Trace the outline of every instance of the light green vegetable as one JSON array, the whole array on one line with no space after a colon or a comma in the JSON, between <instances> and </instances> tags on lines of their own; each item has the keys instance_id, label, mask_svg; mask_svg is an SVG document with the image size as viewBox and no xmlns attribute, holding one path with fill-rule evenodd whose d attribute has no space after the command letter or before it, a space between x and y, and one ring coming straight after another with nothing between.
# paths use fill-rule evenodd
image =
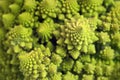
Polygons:
<instances>
[{"instance_id":1,"label":"light green vegetable","mask_svg":"<svg viewBox=\"0 0 120 80\"><path fill-rule=\"evenodd\" d=\"M120 0L0 0L0 80L120 80Z\"/></svg>"}]
</instances>

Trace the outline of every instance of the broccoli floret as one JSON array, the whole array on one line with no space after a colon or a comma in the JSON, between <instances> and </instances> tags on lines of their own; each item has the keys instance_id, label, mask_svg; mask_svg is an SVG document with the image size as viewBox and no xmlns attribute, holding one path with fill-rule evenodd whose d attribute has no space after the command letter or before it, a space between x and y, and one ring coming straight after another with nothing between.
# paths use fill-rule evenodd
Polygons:
<instances>
[{"instance_id":1,"label":"broccoli floret","mask_svg":"<svg viewBox=\"0 0 120 80\"><path fill-rule=\"evenodd\" d=\"M23 51L23 48L27 50L31 49L33 44L32 43L33 40L31 36L32 35L32 31L31 28L26 28L21 25L17 25L19 26L15 26L14 28L10 28L12 29L4 36L6 36L6 40L5 40L4 44L7 49L7 53L14 54L15 53L19 53L22 49Z\"/></svg>"},{"instance_id":2,"label":"broccoli floret","mask_svg":"<svg viewBox=\"0 0 120 80\"><path fill-rule=\"evenodd\" d=\"M93 42L97 41L98 38L96 36L94 31L93 26L92 27L90 23L89 25L89 20L88 20L85 18L81 16L82 17L77 18L79 19L73 18L71 20L67 20L65 21L65 25L63 25L59 28L61 28L60 34L61 32L61 36L57 42L59 45L63 45L63 43L66 44L68 50L70 50L70 54L71 54L71 50L76 50L72 52L74 53L75 52L77 56L75 57L74 55L70 55L75 58L79 55L79 51L82 52L88 53L86 52L93 52L94 54L95 50L94 44L91 43L95 43ZM90 47L94 49L91 49L94 51L91 51ZM63 41L63 42L61 41L62 39ZM78 53L77 51L78 49Z\"/></svg>"},{"instance_id":3,"label":"broccoli floret","mask_svg":"<svg viewBox=\"0 0 120 80\"><path fill-rule=\"evenodd\" d=\"M13 15L18 15L19 14L21 9L19 4L15 3L14 3L10 5L9 6L9 7L11 11L11 13L15 14Z\"/></svg>"},{"instance_id":4,"label":"broccoli floret","mask_svg":"<svg viewBox=\"0 0 120 80\"><path fill-rule=\"evenodd\" d=\"M8 14L3 14L2 17L3 24L6 29L11 29L9 28L13 27L13 25L15 22L15 18L14 14L10 13L6 13Z\"/></svg>"},{"instance_id":5,"label":"broccoli floret","mask_svg":"<svg viewBox=\"0 0 120 80\"><path fill-rule=\"evenodd\" d=\"M82 80L89 80L87 79L91 80L94 80L94 77L95 76L91 75L84 74L82 78Z\"/></svg>"},{"instance_id":6,"label":"broccoli floret","mask_svg":"<svg viewBox=\"0 0 120 80\"><path fill-rule=\"evenodd\" d=\"M23 25L24 26L29 27L33 27L34 25L34 21L35 21L33 17L33 15L28 12L24 12L18 15L18 23Z\"/></svg>"},{"instance_id":7,"label":"broccoli floret","mask_svg":"<svg viewBox=\"0 0 120 80\"><path fill-rule=\"evenodd\" d=\"M52 63L49 62L51 62L50 59L50 54L51 56L50 50L49 52L47 48L44 49L40 47L41 48L36 48L30 52L29 53L27 52L21 52L19 56L18 55L20 62L20 70L23 74L25 77L25 79L35 80L40 78L41 79L47 77L47 75L51 75L56 73L57 69L57 65L56 65ZM46 60L47 58L47 62Z\"/></svg>"},{"instance_id":8,"label":"broccoli floret","mask_svg":"<svg viewBox=\"0 0 120 80\"><path fill-rule=\"evenodd\" d=\"M61 4L60 9L61 7L61 12L59 16L57 17L61 20L64 20L66 18L72 18L74 16L80 14L78 13L80 9L80 8L77 2L77 0L59 0Z\"/></svg>"},{"instance_id":9,"label":"broccoli floret","mask_svg":"<svg viewBox=\"0 0 120 80\"><path fill-rule=\"evenodd\" d=\"M56 18L58 13L60 13L60 2L59 4L58 0L41 0L43 1L39 2L38 12L36 14L44 19L49 17L54 18Z\"/></svg>"},{"instance_id":10,"label":"broccoli floret","mask_svg":"<svg viewBox=\"0 0 120 80\"><path fill-rule=\"evenodd\" d=\"M120 26L119 28L120 22L119 23L120 14L119 16L120 11L120 7L119 6L120 2L119 1L115 3L117 4L113 7L112 8L109 13L105 13L107 14L101 16L102 23L101 27L103 31L111 31L113 33L119 32L120 30Z\"/></svg>"},{"instance_id":11,"label":"broccoli floret","mask_svg":"<svg viewBox=\"0 0 120 80\"><path fill-rule=\"evenodd\" d=\"M24 9L29 12L34 12L34 11L37 7L36 8L37 4L37 1L35 0L24 0L23 9Z\"/></svg>"},{"instance_id":12,"label":"broccoli floret","mask_svg":"<svg viewBox=\"0 0 120 80\"><path fill-rule=\"evenodd\" d=\"M64 76L63 74L63 79L61 80L78 80L78 76L73 74L72 73L68 71Z\"/></svg>"},{"instance_id":13,"label":"broccoli floret","mask_svg":"<svg viewBox=\"0 0 120 80\"><path fill-rule=\"evenodd\" d=\"M87 17L96 16L105 12L105 8L102 6L103 2L103 0L78 0L78 2L80 6L81 10L80 10L83 15Z\"/></svg>"},{"instance_id":14,"label":"broccoli floret","mask_svg":"<svg viewBox=\"0 0 120 80\"><path fill-rule=\"evenodd\" d=\"M38 27L37 28L37 33L40 38L42 43L47 42L51 39L52 39L52 35L54 30L55 30L55 26L53 22L49 21L51 22L48 22L44 21L43 23L39 23Z\"/></svg>"},{"instance_id":15,"label":"broccoli floret","mask_svg":"<svg viewBox=\"0 0 120 80\"><path fill-rule=\"evenodd\" d=\"M103 50L101 50L100 55L101 58L106 60L110 60L114 59L114 51L115 50L111 49L111 47L105 47L105 49Z\"/></svg>"},{"instance_id":16,"label":"broccoli floret","mask_svg":"<svg viewBox=\"0 0 120 80\"><path fill-rule=\"evenodd\" d=\"M111 36L112 38L112 44L118 48L120 49L120 36L119 38L120 34L118 31L117 33L116 33Z\"/></svg>"}]
</instances>

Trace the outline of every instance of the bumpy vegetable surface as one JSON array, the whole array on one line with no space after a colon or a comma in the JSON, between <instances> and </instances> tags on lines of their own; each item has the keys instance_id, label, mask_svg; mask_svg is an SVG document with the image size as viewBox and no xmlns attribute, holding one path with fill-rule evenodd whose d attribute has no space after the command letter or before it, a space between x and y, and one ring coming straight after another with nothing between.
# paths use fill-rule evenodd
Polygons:
<instances>
[{"instance_id":1,"label":"bumpy vegetable surface","mask_svg":"<svg viewBox=\"0 0 120 80\"><path fill-rule=\"evenodd\" d=\"M0 80L120 80L120 0L0 0Z\"/></svg>"}]
</instances>

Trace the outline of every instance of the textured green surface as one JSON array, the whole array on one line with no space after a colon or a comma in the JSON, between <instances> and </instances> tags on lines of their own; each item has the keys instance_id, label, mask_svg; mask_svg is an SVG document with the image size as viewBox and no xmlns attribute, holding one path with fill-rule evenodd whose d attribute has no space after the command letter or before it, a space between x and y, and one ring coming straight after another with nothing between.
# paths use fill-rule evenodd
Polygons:
<instances>
[{"instance_id":1,"label":"textured green surface","mask_svg":"<svg viewBox=\"0 0 120 80\"><path fill-rule=\"evenodd\" d=\"M120 0L0 0L0 80L120 80Z\"/></svg>"}]
</instances>

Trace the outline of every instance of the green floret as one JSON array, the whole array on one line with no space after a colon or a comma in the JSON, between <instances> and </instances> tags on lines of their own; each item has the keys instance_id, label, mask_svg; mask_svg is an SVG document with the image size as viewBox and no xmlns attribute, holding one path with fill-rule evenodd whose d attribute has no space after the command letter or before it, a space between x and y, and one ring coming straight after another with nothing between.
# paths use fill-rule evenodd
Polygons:
<instances>
[{"instance_id":1,"label":"green floret","mask_svg":"<svg viewBox=\"0 0 120 80\"><path fill-rule=\"evenodd\" d=\"M61 12L62 12L59 16L60 21L61 19L64 20L66 18L72 18L74 16L80 14L78 13L80 9L78 4L77 1L78 0L60 0L61 4Z\"/></svg>"},{"instance_id":2,"label":"green floret","mask_svg":"<svg viewBox=\"0 0 120 80\"><path fill-rule=\"evenodd\" d=\"M111 60L112 61L107 61L103 59L99 60L101 59L97 60L97 62L95 68L95 73L98 78L98 80L102 80L102 77L103 77L109 78L112 73L114 68L114 64L116 64ZM104 78L103 79L104 80Z\"/></svg>"},{"instance_id":3,"label":"green floret","mask_svg":"<svg viewBox=\"0 0 120 80\"><path fill-rule=\"evenodd\" d=\"M94 80L94 76L92 75L83 74L82 80Z\"/></svg>"},{"instance_id":4,"label":"green floret","mask_svg":"<svg viewBox=\"0 0 120 80\"><path fill-rule=\"evenodd\" d=\"M107 66L105 71L104 69L105 72L105 75L108 76L112 75L112 74L114 67L112 66Z\"/></svg>"},{"instance_id":5,"label":"green floret","mask_svg":"<svg viewBox=\"0 0 120 80\"><path fill-rule=\"evenodd\" d=\"M35 49L29 52L26 52L20 53L19 57L20 63L20 70L23 74L25 76L24 80L29 80L27 79L31 80L35 80L47 78L55 78L55 76L60 76L55 74L57 74L57 65L56 65L50 61L51 52L50 52L49 48L45 48L42 44L39 48L35 48ZM48 61L49 59L49 63Z\"/></svg>"},{"instance_id":6,"label":"green floret","mask_svg":"<svg viewBox=\"0 0 120 80\"><path fill-rule=\"evenodd\" d=\"M31 37L32 32L31 28L26 28L21 25L17 25L19 26L16 26L9 31L6 35L6 39L4 44L6 48L8 48L7 52L11 54L20 52L22 49L27 49L28 50L32 48L32 43L33 39Z\"/></svg>"},{"instance_id":7,"label":"green floret","mask_svg":"<svg viewBox=\"0 0 120 80\"><path fill-rule=\"evenodd\" d=\"M80 4L81 12L82 14L87 17L94 16L96 16L100 14L105 12L105 8L102 6L103 0L78 0L79 6Z\"/></svg>"},{"instance_id":8,"label":"green floret","mask_svg":"<svg viewBox=\"0 0 120 80\"><path fill-rule=\"evenodd\" d=\"M62 57L60 55L53 53L52 52L51 60L54 64L59 65L60 65L60 64L62 61Z\"/></svg>"},{"instance_id":9,"label":"green floret","mask_svg":"<svg viewBox=\"0 0 120 80\"><path fill-rule=\"evenodd\" d=\"M61 64L62 71L67 72L65 71L69 71L73 68L74 62L74 60L70 58L66 58L66 60L65 58Z\"/></svg>"},{"instance_id":10,"label":"green floret","mask_svg":"<svg viewBox=\"0 0 120 80\"><path fill-rule=\"evenodd\" d=\"M79 58L82 63L84 63L89 62L87 63L91 62L91 59L89 54L83 54L85 55L80 55L80 57Z\"/></svg>"},{"instance_id":11,"label":"green floret","mask_svg":"<svg viewBox=\"0 0 120 80\"><path fill-rule=\"evenodd\" d=\"M103 74L106 76L110 76L112 74L114 67L111 65L103 65Z\"/></svg>"},{"instance_id":12,"label":"green floret","mask_svg":"<svg viewBox=\"0 0 120 80\"><path fill-rule=\"evenodd\" d=\"M46 77L48 73L49 72L52 71L51 73L53 73L55 71L54 67L54 64L49 65L48 67L48 71L47 70L47 65L45 63L45 58L47 58L48 57L49 59L49 55L45 55L50 53L48 52L50 51L46 52L44 51L47 49L43 50L42 48L35 48L35 49L28 53L26 52L22 53L19 55L20 65L20 69L23 73L24 77L25 75L25 80L27 79L28 80L28 79L33 80L37 80L38 78L42 78L41 79ZM53 65L52 67L51 65L52 65Z\"/></svg>"},{"instance_id":13,"label":"green floret","mask_svg":"<svg viewBox=\"0 0 120 80\"><path fill-rule=\"evenodd\" d=\"M61 46L56 46L56 53L62 57L62 58L66 57L67 50L63 47Z\"/></svg>"},{"instance_id":14,"label":"green floret","mask_svg":"<svg viewBox=\"0 0 120 80\"><path fill-rule=\"evenodd\" d=\"M76 59L79 57L80 53L78 50L72 50L70 52L69 50L69 54L73 57L71 58Z\"/></svg>"},{"instance_id":15,"label":"green floret","mask_svg":"<svg viewBox=\"0 0 120 80\"><path fill-rule=\"evenodd\" d=\"M63 74L63 79L61 80L78 80L78 76L73 74L72 73L68 71L64 76Z\"/></svg>"},{"instance_id":16,"label":"green floret","mask_svg":"<svg viewBox=\"0 0 120 80\"><path fill-rule=\"evenodd\" d=\"M0 79L5 80L13 80L11 79L18 80L22 80L23 76L22 77L21 73L18 68L19 62L17 58L16 54L11 55L11 56L8 54L6 52L3 47L2 48L0 44Z\"/></svg>"},{"instance_id":17,"label":"green floret","mask_svg":"<svg viewBox=\"0 0 120 80\"><path fill-rule=\"evenodd\" d=\"M57 65L56 65L52 63L50 63L50 65L48 67L48 72L50 76L51 74L51 76L57 73Z\"/></svg>"},{"instance_id":18,"label":"green floret","mask_svg":"<svg viewBox=\"0 0 120 80\"><path fill-rule=\"evenodd\" d=\"M48 22L44 21L43 23L39 23L38 27L37 28L37 33L39 37L40 38L42 43L47 42L52 38L52 34L55 28L55 26L53 22Z\"/></svg>"},{"instance_id":19,"label":"green floret","mask_svg":"<svg viewBox=\"0 0 120 80\"><path fill-rule=\"evenodd\" d=\"M74 65L73 71L79 74L83 72L82 71L83 67L84 67L82 62L78 61L76 61Z\"/></svg>"},{"instance_id":20,"label":"green floret","mask_svg":"<svg viewBox=\"0 0 120 80\"><path fill-rule=\"evenodd\" d=\"M99 76L100 78L101 76L100 80L102 79L103 76L104 77L109 78L113 71L114 67L114 63L111 59L111 61L106 61L102 59L100 59L102 60L98 59L95 67L95 73L98 78L98 79L99 80Z\"/></svg>"},{"instance_id":21,"label":"green floret","mask_svg":"<svg viewBox=\"0 0 120 80\"><path fill-rule=\"evenodd\" d=\"M84 68L85 72L88 74L94 74L95 68L95 64L91 63L85 63Z\"/></svg>"},{"instance_id":22,"label":"green floret","mask_svg":"<svg viewBox=\"0 0 120 80\"><path fill-rule=\"evenodd\" d=\"M120 80L119 76L120 78L120 61L117 61L117 63L116 61L112 72L109 78L109 80Z\"/></svg>"},{"instance_id":23,"label":"green floret","mask_svg":"<svg viewBox=\"0 0 120 80\"><path fill-rule=\"evenodd\" d=\"M101 16L102 23L101 27L103 31L113 31L111 32L115 33L120 31L120 20L119 22L120 18L120 14L119 16L120 10L120 2L118 2L120 1L116 2L115 8L114 6L111 11L105 15Z\"/></svg>"},{"instance_id":24,"label":"green floret","mask_svg":"<svg viewBox=\"0 0 120 80\"><path fill-rule=\"evenodd\" d=\"M95 67L95 74L98 76L102 76L103 74L102 64L99 62L98 62Z\"/></svg>"},{"instance_id":25,"label":"green floret","mask_svg":"<svg viewBox=\"0 0 120 80\"><path fill-rule=\"evenodd\" d=\"M28 12L24 12L18 15L18 23L24 25L26 27L33 27L34 25L34 20L33 15Z\"/></svg>"},{"instance_id":26,"label":"green floret","mask_svg":"<svg viewBox=\"0 0 120 80\"><path fill-rule=\"evenodd\" d=\"M114 51L111 47L105 47L104 50L100 51L100 56L102 59L109 60L113 60L114 58L114 54L115 56Z\"/></svg>"},{"instance_id":27,"label":"green floret","mask_svg":"<svg viewBox=\"0 0 120 80\"><path fill-rule=\"evenodd\" d=\"M40 63L41 64L43 63L41 63L44 56L44 55L41 50L40 48L39 48L35 50L30 52L31 53L21 53L20 57L19 55L20 65L20 69L23 73L23 74L25 77L25 79L35 80L40 76L40 72L43 67L43 71L44 69L45 66L41 67ZM39 67L40 65L40 69L39 71ZM46 73L45 76L47 75ZM45 72L41 72L43 73Z\"/></svg>"},{"instance_id":28,"label":"green floret","mask_svg":"<svg viewBox=\"0 0 120 80\"><path fill-rule=\"evenodd\" d=\"M37 3L35 0L24 0L23 9L25 9L27 11L32 12L36 9Z\"/></svg>"},{"instance_id":29,"label":"green floret","mask_svg":"<svg viewBox=\"0 0 120 80\"><path fill-rule=\"evenodd\" d=\"M98 79L96 80L109 80L109 78L108 77L100 76L96 78Z\"/></svg>"},{"instance_id":30,"label":"green floret","mask_svg":"<svg viewBox=\"0 0 120 80\"><path fill-rule=\"evenodd\" d=\"M113 46L118 47L116 48L120 49L120 32L116 32L115 34L111 35L112 39L112 42Z\"/></svg>"},{"instance_id":31,"label":"green floret","mask_svg":"<svg viewBox=\"0 0 120 80\"><path fill-rule=\"evenodd\" d=\"M37 15L43 18L44 19L49 17L54 18L56 18L58 13L60 12L59 4L61 4L57 1L59 0L42 0L39 4Z\"/></svg>"},{"instance_id":32,"label":"green floret","mask_svg":"<svg viewBox=\"0 0 120 80\"><path fill-rule=\"evenodd\" d=\"M3 14L2 17L2 21L4 25L4 27L7 29L11 29L9 28L13 27L14 21L15 23L15 18L14 14L10 13L6 13L8 14Z\"/></svg>"},{"instance_id":33,"label":"green floret","mask_svg":"<svg viewBox=\"0 0 120 80\"><path fill-rule=\"evenodd\" d=\"M57 42L59 45L63 45L63 43L66 44L67 48L69 51L78 50L78 51L88 53L86 52L90 53L93 52L91 53L95 53L95 48L93 44L96 40L97 41L98 38L96 37L95 32L93 26L92 27L90 23L89 25L89 20L88 20L85 18L81 16L81 17L78 18L80 19L72 18L71 20L67 20L65 21L65 25L63 25L59 28L61 28L61 36ZM76 56L72 55L74 52L71 54L71 51L70 53L73 58L77 58L78 56L78 54L79 52L76 53Z\"/></svg>"},{"instance_id":34,"label":"green floret","mask_svg":"<svg viewBox=\"0 0 120 80\"><path fill-rule=\"evenodd\" d=\"M15 14L13 15L18 15L20 11L21 10L20 5L19 5L15 3L14 3L10 5L9 6L9 7L11 11L11 13Z\"/></svg>"},{"instance_id":35,"label":"green floret","mask_svg":"<svg viewBox=\"0 0 120 80\"><path fill-rule=\"evenodd\" d=\"M8 8L12 1L10 0L0 0L0 10L3 12L8 12L10 10Z\"/></svg>"},{"instance_id":36,"label":"green floret","mask_svg":"<svg viewBox=\"0 0 120 80\"><path fill-rule=\"evenodd\" d=\"M51 76L50 80L62 80L62 73L58 72L60 73L57 73L52 76Z\"/></svg>"},{"instance_id":37,"label":"green floret","mask_svg":"<svg viewBox=\"0 0 120 80\"><path fill-rule=\"evenodd\" d=\"M111 42L110 36L109 36L107 32L102 32L98 33L99 42L98 40L98 42L103 44L104 45L105 45Z\"/></svg>"}]
</instances>

